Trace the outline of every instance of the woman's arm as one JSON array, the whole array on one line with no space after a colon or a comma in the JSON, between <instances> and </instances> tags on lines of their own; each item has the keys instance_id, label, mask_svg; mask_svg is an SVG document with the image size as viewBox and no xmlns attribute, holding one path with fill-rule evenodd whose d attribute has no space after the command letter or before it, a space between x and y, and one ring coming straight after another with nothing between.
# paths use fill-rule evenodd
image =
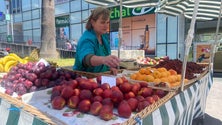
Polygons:
<instances>
[{"instance_id":1,"label":"woman's arm","mask_svg":"<svg viewBox=\"0 0 222 125\"><path fill-rule=\"evenodd\" d=\"M98 66L103 64L108 66L112 68L114 68L118 66L119 66L120 61L119 58L113 55L105 56L97 56L95 55L91 57L90 62L92 66Z\"/></svg>"}]
</instances>

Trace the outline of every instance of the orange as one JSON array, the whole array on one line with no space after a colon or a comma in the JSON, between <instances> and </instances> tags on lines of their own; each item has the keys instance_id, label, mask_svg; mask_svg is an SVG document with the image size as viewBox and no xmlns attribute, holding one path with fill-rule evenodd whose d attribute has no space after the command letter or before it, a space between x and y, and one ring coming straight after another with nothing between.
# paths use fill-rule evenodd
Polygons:
<instances>
[{"instance_id":1,"label":"orange","mask_svg":"<svg viewBox=\"0 0 222 125\"><path fill-rule=\"evenodd\" d=\"M168 70L167 69L163 67L162 68L158 68L156 69L160 72L164 72Z\"/></svg>"},{"instance_id":2,"label":"orange","mask_svg":"<svg viewBox=\"0 0 222 125\"><path fill-rule=\"evenodd\" d=\"M160 78L161 82L168 82L170 81L166 78L161 78L161 80Z\"/></svg>"},{"instance_id":3,"label":"orange","mask_svg":"<svg viewBox=\"0 0 222 125\"><path fill-rule=\"evenodd\" d=\"M155 78L153 82L156 84L154 85L156 85L160 83L161 81L161 79L157 78L156 79Z\"/></svg>"},{"instance_id":4,"label":"orange","mask_svg":"<svg viewBox=\"0 0 222 125\"><path fill-rule=\"evenodd\" d=\"M164 78L168 76L168 73L166 72L161 72L161 78Z\"/></svg>"},{"instance_id":5,"label":"orange","mask_svg":"<svg viewBox=\"0 0 222 125\"><path fill-rule=\"evenodd\" d=\"M169 70L167 71L169 71L171 75L177 75L177 72L175 70L171 69Z\"/></svg>"},{"instance_id":6,"label":"orange","mask_svg":"<svg viewBox=\"0 0 222 125\"><path fill-rule=\"evenodd\" d=\"M157 71L155 71L152 73L155 79L156 78L161 78L161 73L160 72L156 70Z\"/></svg>"},{"instance_id":7,"label":"orange","mask_svg":"<svg viewBox=\"0 0 222 125\"><path fill-rule=\"evenodd\" d=\"M180 85L180 82L173 82L175 83L171 83L170 86L172 87L176 87Z\"/></svg>"},{"instance_id":8,"label":"orange","mask_svg":"<svg viewBox=\"0 0 222 125\"><path fill-rule=\"evenodd\" d=\"M146 70L145 68L142 68L138 71L142 74L145 74Z\"/></svg>"},{"instance_id":9,"label":"orange","mask_svg":"<svg viewBox=\"0 0 222 125\"><path fill-rule=\"evenodd\" d=\"M135 80L137 76L137 74L133 73L135 74L131 74L130 76L130 80L131 79Z\"/></svg>"},{"instance_id":10,"label":"orange","mask_svg":"<svg viewBox=\"0 0 222 125\"><path fill-rule=\"evenodd\" d=\"M144 79L144 75L140 74L137 74L136 80L138 80L143 81Z\"/></svg>"},{"instance_id":11,"label":"orange","mask_svg":"<svg viewBox=\"0 0 222 125\"><path fill-rule=\"evenodd\" d=\"M144 77L144 81L151 82L155 81L154 80L154 77L151 75L145 75Z\"/></svg>"},{"instance_id":12,"label":"orange","mask_svg":"<svg viewBox=\"0 0 222 125\"><path fill-rule=\"evenodd\" d=\"M177 76L177 81L181 81L182 76L180 74L175 76Z\"/></svg>"},{"instance_id":13,"label":"orange","mask_svg":"<svg viewBox=\"0 0 222 125\"><path fill-rule=\"evenodd\" d=\"M145 73L143 74L150 75L152 73L151 70L152 69L146 68Z\"/></svg>"}]
</instances>

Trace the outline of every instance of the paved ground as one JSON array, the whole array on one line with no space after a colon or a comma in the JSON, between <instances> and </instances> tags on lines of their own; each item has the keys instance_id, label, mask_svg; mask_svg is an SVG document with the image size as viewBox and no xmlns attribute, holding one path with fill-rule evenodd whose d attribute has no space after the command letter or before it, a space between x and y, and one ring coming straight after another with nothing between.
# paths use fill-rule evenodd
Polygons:
<instances>
[{"instance_id":1,"label":"paved ground","mask_svg":"<svg viewBox=\"0 0 222 125\"><path fill-rule=\"evenodd\" d=\"M222 73L214 73L214 79L213 77L214 82L207 98L206 109L204 117L204 119L196 119L193 121L193 125L222 125Z\"/></svg>"}]
</instances>

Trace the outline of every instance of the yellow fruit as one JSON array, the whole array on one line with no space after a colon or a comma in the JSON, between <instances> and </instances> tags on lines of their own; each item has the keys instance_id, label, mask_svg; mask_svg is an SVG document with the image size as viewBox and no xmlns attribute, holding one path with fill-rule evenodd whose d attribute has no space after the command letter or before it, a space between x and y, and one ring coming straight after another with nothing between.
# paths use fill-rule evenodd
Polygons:
<instances>
[{"instance_id":1,"label":"yellow fruit","mask_svg":"<svg viewBox=\"0 0 222 125\"><path fill-rule=\"evenodd\" d=\"M8 61L17 61L17 59L15 57L11 56L6 56L3 58L3 62L4 66Z\"/></svg>"},{"instance_id":2,"label":"yellow fruit","mask_svg":"<svg viewBox=\"0 0 222 125\"><path fill-rule=\"evenodd\" d=\"M0 63L0 72L4 72L4 69L3 64Z\"/></svg>"},{"instance_id":3,"label":"yellow fruit","mask_svg":"<svg viewBox=\"0 0 222 125\"><path fill-rule=\"evenodd\" d=\"M0 58L0 63L3 64L3 58Z\"/></svg>"},{"instance_id":4,"label":"yellow fruit","mask_svg":"<svg viewBox=\"0 0 222 125\"><path fill-rule=\"evenodd\" d=\"M153 82L154 81L154 77L151 75L145 75L145 76L144 80L148 82Z\"/></svg>"},{"instance_id":5,"label":"yellow fruit","mask_svg":"<svg viewBox=\"0 0 222 125\"><path fill-rule=\"evenodd\" d=\"M136 74L132 74L130 75L130 79L131 79L135 80L137 76Z\"/></svg>"},{"instance_id":6,"label":"yellow fruit","mask_svg":"<svg viewBox=\"0 0 222 125\"><path fill-rule=\"evenodd\" d=\"M19 62L21 60L21 56L20 58L17 54L13 53L9 53L11 54L8 54L8 56L12 56L15 57Z\"/></svg>"},{"instance_id":7,"label":"yellow fruit","mask_svg":"<svg viewBox=\"0 0 222 125\"><path fill-rule=\"evenodd\" d=\"M154 79L155 78L161 78L161 73L157 70L153 72Z\"/></svg>"},{"instance_id":8,"label":"yellow fruit","mask_svg":"<svg viewBox=\"0 0 222 125\"><path fill-rule=\"evenodd\" d=\"M28 62L28 60L23 59L19 62L23 64L29 63Z\"/></svg>"},{"instance_id":9,"label":"yellow fruit","mask_svg":"<svg viewBox=\"0 0 222 125\"><path fill-rule=\"evenodd\" d=\"M5 72L9 72L12 66L13 66L17 65L18 61L12 60L10 61L8 61L4 66L4 70Z\"/></svg>"}]
</instances>

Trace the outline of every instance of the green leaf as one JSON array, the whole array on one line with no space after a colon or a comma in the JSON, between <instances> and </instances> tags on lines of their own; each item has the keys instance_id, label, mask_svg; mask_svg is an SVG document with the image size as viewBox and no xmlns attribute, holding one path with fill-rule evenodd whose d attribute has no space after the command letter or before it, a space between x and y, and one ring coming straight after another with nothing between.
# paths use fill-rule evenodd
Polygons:
<instances>
[{"instance_id":1,"label":"green leaf","mask_svg":"<svg viewBox=\"0 0 222 125\"><path fill-rule=\"evenodd\" d=\"M78 115L77 113L77 118L83 118L84 117L84 113L79 113Z\"/></svg>"}]
</instances>

